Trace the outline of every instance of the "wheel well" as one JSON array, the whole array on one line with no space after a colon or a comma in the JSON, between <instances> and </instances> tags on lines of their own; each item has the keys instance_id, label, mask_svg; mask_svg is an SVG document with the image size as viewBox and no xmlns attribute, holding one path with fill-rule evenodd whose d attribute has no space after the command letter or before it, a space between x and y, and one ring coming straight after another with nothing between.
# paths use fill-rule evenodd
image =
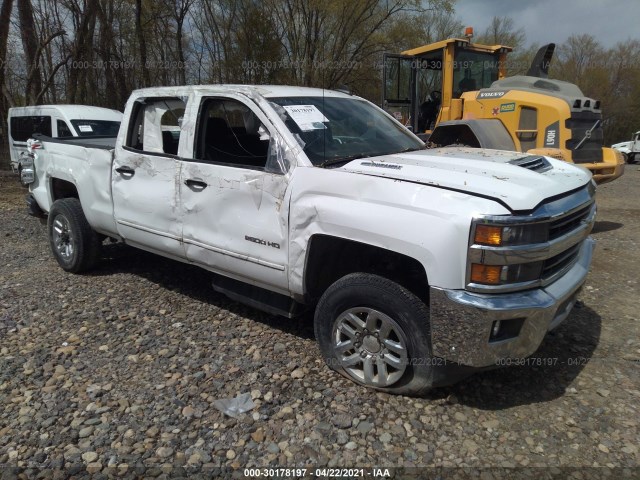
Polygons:
<instances>
[{"instance_id":1,"label":"wheel well","mask_svg":"<svg viewBox=\"0 0 640 480\"><path fill-rule=\"evenodd\" d=\"M305 292L308 299L314 301L320 298L324 291L337 280L350 273L359 272L376 274L387 278L405 287L428 305L428 282L426 273L421 263L414 258L386 249L346 239L324 235L314 235L310 241L305 271Z\"/></svg>"},{"instance_id":2,"label":"wheel well","mask_svg":"<svg viewBox=\"0 0 640 480\"><path fill-rule=\"evenodd\" d=\"M498 119L466 119L444 122L437 125L429 139L430 142L438 146L457 145L463 145L475 148L489 148L503 150L516 151L514 142L509 132L502 122Z\"/></svg>"},{"instance_id":3,"label":"wheel well","mask_svg":"<svg viewBox=\"0 0 640 480\"><path fill-rule=\"evenodd\" d=\"M451 125L439 128L430 136L429 141L439 146L458 145L468 146L474 148L480 148L480 144L471 128L465 124L459 124L457 125Z\"/></svg>"},{"instance_id":4,"label":"wheel well","mask_svg":"<svg viewBox=\"0 0 640 480\"><path fill-rule=\"evenodd\" d=\"M62 198L79 198L76 186L72 183L68 181L62 180L54 177L51 181L52 202Z\"/></svg>"}]
</instances>

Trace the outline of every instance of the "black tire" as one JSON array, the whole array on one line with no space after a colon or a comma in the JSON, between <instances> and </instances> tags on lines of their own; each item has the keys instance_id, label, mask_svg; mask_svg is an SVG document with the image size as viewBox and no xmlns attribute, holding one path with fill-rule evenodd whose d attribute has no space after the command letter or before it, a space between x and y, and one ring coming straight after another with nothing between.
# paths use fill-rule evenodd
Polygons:
<instances>
[{"instance_id":1,"label":"black tire","mask_svg":"<svg viewBox=\"0 0 640 480\"><path fill-rule=\"evenodd\" d=\"M383 277L364 273L354 273L343 277L330 286L321 297L316 309L314 321L315 335L325 362L332 368L357 383L389 393L407 395L419 395L429 390L433 383L433 372L430 342L429 309L421 300L402 286ZM365 323L361 330L351 328L355 321ZM386 340L381 341L384 326L392 332L386 335ZM370 364L369 379L366 378L366 363ZM404 345L405 353L398 353L398 345ZM367 319L377 326L370 330ZM363 365L349 365L350 362L358 362ZM404 368L394 369L393 365L399 365ZM339 353L338 344L345 350ZM394 349L388 349L388 345L395 345Z\"/></svg>"},{"instance_id":2,"label":"black tire","mask_svg":"<svg viewBox=\"0 0 640 480\"><path fill-rule=\"evenodd\" d=\"M625 153L622 153L623 158L624 162L624 163L628 164L632 163L632 161L630 155Z\"/></svg>"},{"instance_id":3,"label":"black tire","mask_svg":"<svg viewBox=\"0 0 640 480\"><path fill-rule=\"evenodd\" d=\"M74 273L79 273L90 269L95 266L99 259L101 251L101 243L99 235L91 228L83 212L80 201L76 198L64 198L54 202L48 216L48 231L51 250L59 265L66 271Z\"/></svg>"}]
</instances>

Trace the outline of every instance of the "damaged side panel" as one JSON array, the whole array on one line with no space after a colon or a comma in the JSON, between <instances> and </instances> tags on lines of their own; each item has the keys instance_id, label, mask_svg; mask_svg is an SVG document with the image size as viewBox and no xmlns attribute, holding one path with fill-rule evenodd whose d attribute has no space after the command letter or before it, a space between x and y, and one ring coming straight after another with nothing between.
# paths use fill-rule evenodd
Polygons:
<instances>
[{"instance_id":1,"label":"damaged side panel","mask_svg":"<svg viewBox=\"0 0 640 480\"><path fill-rule=\"evenodd\" d=\"M285 176L266 172L225 166L191 162L183 164L181 188L183 216L183 239L188 260L214 271L283 293L287 293L287 209L282 207L287 195L287 182Z\"/></svg>"},{"instance_id":2,"label":"damaged side panel","mask_svg":"<svg viewBox=\"0 0 640 480\"><path fill-rule=\"evenodd\" d=\"M49 211L54 201L55 192L52 186L54 181L60 180L74 185L77 190L83 209L88 221L96 231L109 235L114 234L116 230L113 218L113 210L110 193L111 165L114 150L105 148L93 148L76 145L44 140L42 149L37 152L35 162L36 180L31 187L31 192L41 208L45 211Z\"/></svg>"},{"instance_id":3,"label":"damaged side panel","mask_svg":"<svg viewBox=\"0 0 640 480\"><path fill-rule=\"evenodd\" d=\"M112 172L112 194L118 233L128 243L178 259L185 259L185 253L182 241L182 227L179 188L181 161L175 157L181 135L178 114L184 111L186 104L184 99L177 97L160 97L156 98L139 98L134 102L129 102L124 116L130 120L128 131L120 130Z\"/></svg>"},{"instance_id":4,"label":"damaged side panel","mask_svg":"<svg viewBox=\"0 0 640 480\"><path fill-rule=\"evenodd\" d=\"M215 272L283 294L288 296L288 206L290 171L295 159L278 134L273 129L269 120L250 97L229 92L210 97L196 96L184 117L199 119L200 125L192 124L188 143L184 145L180 189L184 247L187 260Z\"/></svg>"},{"instance_id":5,"label":"damaged side panel","mask_svg":"<svg viewBox=\"0 0 640 480\"><path fill-rule=\"evenodd\" d=\"M113 198L115 218L119 235L128 243L165 253L177 258L185 258L184 250L181 240L182 228L180 214L179 181L181 163L173 158L136 153L122 150L113 163Z\"/></svg>"},{"instance_id":6,"label":"damaged side panel","mask_svg":"<svg viewBox=\"0 0 640 480\"><path fill-rule=\"evenodd\" d=\"M305 294L304 274L310 239L313 235L322 234L351 240L393 251L415 259L423 265L430 284L448 288L463 288L460 280L465 278L466 258L459 253L467 250L470 211L507 213L506 209L489 200L419 184L411 185L397 180L361 175L353 175L339 169L298 168L295 173L296 180L291 199L290 230L290 289L297 294ZM372 224L380 227L372 230Z\"/></svg>"}]
</instances>

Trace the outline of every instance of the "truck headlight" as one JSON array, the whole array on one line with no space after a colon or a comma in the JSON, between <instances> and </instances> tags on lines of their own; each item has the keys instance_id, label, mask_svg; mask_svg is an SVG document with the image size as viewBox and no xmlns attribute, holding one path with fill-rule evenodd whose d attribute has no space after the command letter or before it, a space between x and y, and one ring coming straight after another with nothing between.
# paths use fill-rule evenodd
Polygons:
<instances>
[{"instance_id":1,"label":"truck headlight","mask_svg":"<svg viewBox=\"0 0 640 480\"><path fill-rule=\"evenodd\" d=\"M502 243L502 239L503 227L488 225L479 224L476 228L474 240L474 244L487 245L500 246Z\"/></svg>"},{"instance_id":2,"label":"truck headlight","mask_svg":"<svg viewBox=\"0 0 640 480\"><path fill-rule=\"evenodd\" d=\"M511 226L503 226L483 224L476 224L473 243L477 245L496 246L496 247L510 245L522 245L540 243L544 242L548 240L548 228L546 224L535 224Z\"/></svg>"}]
</instances>

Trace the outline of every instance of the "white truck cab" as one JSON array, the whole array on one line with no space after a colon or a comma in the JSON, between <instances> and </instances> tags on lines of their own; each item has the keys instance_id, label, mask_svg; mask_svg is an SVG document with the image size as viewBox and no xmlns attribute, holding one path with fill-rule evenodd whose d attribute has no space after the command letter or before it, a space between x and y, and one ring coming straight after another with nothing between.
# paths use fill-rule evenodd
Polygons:
<instances>
[{"instance_id":1,"label":"white truck cab","mask_svg":"<svg viewBox=\"0 0 640 480\"><path fill-rule=\"evenodd\" d=\"M8 127L11 165L13 170L21 173L21 161L27 150L27 141L36 133L55 138L98 136L117 136L122 117L122 113L116 110L98 107L81 105L40 105L10 108L8 114Z\"/></svg>"},{"instance_id":2,"label":"white truck cab","mask_svg":"<svg viewBox=\"0 0 640 480\"><path fill-rule=\"evenodd\" d=\"M506 359L530 356L548 332L567 318L588 271L594 246L589 234L595 219L595 185L588 170L551 158L504 151L460 148L427 149L424 143L384 111L364 99L344 93L308 88L276 86L208 85L134 90L127 104L118 137L112 141L38 137L30 201L32 213L47 216L52 253L63 269L76 273L96 266L105 237L212 271L213 287L231 297L272 313L292 317L306 309L313 309L316 337L327 365L362 385L394 393L418 394L436 385L448 384L478 369L498 366Z\"/></svg>"},{"instance_id":3,"label":"white truck cab","mask_svg":"<svg viewBox=\"0 0 640 480\"><path fill-rule=\"evenodd\" d=\"M640 131L638 131L633 134L631 141L622 142L618 143L612 145L611 148L617 150L623 154L624 158L627 163L635 163L638 156L640 156Z\"/></svg>"}]
</instances>

